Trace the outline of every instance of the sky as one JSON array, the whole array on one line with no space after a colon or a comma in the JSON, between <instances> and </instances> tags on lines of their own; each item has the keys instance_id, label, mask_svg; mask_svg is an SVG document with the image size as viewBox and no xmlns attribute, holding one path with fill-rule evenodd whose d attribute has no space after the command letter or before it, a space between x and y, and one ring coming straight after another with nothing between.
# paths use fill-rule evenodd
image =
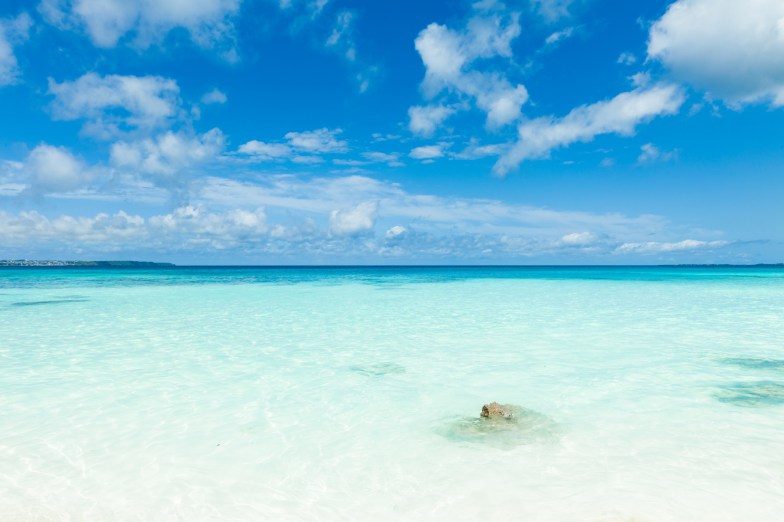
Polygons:
<instances>
[{"instance_id":1,"label":"sky","mask_svg":"<svg viewBox=\"0 0 784 522\"><path fill-rule=\"evenodd\" d=\"M132 259L194 264L571 264L770 263L784 261L784 3L779 0L474 0L3 0L0 13L0 259Z\"/></svg>"}]
</instances>

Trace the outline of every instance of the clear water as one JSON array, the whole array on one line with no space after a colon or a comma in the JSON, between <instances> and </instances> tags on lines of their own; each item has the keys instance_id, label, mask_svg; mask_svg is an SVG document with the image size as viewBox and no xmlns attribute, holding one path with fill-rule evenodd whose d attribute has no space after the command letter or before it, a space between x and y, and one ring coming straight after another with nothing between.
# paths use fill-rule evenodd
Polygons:
<instances>
[{"instance_id":1,"label":"clear water","mask_svg":"<svg viewBox=\"0 0 784 522\"><path fill-rule=\"evenodd\" d=\"M179 269L157 270L0 269L0 512L2 520L199 520L396 521L400 520L653 521L780 521L784 512L784 270L745 268L577 268ZM513 424L484 424L477 418L484 402L515 404L526 414Z\"/></svg>"}]
</instances>

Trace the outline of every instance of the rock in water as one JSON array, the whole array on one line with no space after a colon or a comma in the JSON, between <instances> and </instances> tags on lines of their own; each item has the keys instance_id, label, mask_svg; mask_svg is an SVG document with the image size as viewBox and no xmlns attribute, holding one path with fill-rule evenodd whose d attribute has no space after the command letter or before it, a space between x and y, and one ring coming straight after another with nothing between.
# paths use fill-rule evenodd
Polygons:
<instances>
[{"instance_id":1,"label":"rock in water","mask_svg":"<svg viewBox=\"0 0 784 522\"><path fill-rule=\"evenodd\" d=\"M504 449L510 449L516 446L528 444L556 442L560 435L560 429L557 423L548 417L538 412L514 405L500 405L495 402L484 406L480 417L459 417L448 419L444 419L444 423L436 428L436 432L453 441L460 442L480 443Z\"/></svg>"},{"instance_id":2,"label":"rock in water","mask_svg":"<svg viewBox=\"0 0 784 522\"><path fill-rule=\"evenodd\" d=\"M493 403L483 405L481 412L481 417L490 418L496 418L500 417L507 418L513 418L513 407L505 405L498 404L497 402L491 402Z\"/></svg>"}]
</instances>

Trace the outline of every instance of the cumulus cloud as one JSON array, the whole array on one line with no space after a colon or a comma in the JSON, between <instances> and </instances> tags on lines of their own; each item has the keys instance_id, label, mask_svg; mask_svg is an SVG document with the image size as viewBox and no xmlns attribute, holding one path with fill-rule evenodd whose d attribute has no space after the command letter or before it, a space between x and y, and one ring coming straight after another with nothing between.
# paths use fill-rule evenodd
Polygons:
<instances>
[{"instance_id":1,"label":"cumulus cloud","mask_svg":"<svg viewBox=\"0 0 784 522\"><path fill-rule=\"evenodd\" d=\"M139 216L133 216L121 211L113 215L103 213L90 217L75 217L65 215L51 219L35 211L23 212L16 216L0 211L0 234L8 246L22 246L28 248L33 245L44 243L54 246L60 244L100 245L104 250L112 250L119 246L128 247L127 240L137 240L145 235L143 229L144 219Z\"/></svg>"},{"instance_id":2,"label":"cumulus cloud","mask_svg":"<svg viewBox=\"0 0 784 522\"><path fill-rule=\"evenodd\" d=\"M409 128L412 133L422 136L431 136L440 125L450 116L456 112L454 108L441 105L428 105L426 106L413 106L408 109L409 121Z\"/></svg>"},{"instance_id":3,"label":"cumulus cloud","mask_svg":"<svg viewBox=\"0 0 784 522\"><path fill-rule=\"evenodd\" d=\"M56 192L66 192L78 189L90 183L96 177L96 171L88 166L67 149L63 147L58 147L42 143L34 148L27 157L22 169L26 176L28 183L29 191L35 194L42 194Z\"/></svg>"},{"instance_id":4,"label":"cumulus cloud","mask_svg":"<svg viewBox=\"0 0 784 522\"><path fill-rule=\"evenodd\" d=\"M110 138L130 129L150 129L163 126L179 113L179 88L176 81L158 76L131 76L111 75L103 76L93 73L88 73L75 80L58 83L50 78L49 83L49 94L54 96L51 106L53 118L61 120L87 119L84 129L86 133L102 138Z\"/></svg>"},{"instance_id":5,"label":"cumulus cloud","mask_svg":"<svg viewBox=\"0 0 784 522\"><path fill-rule=\"evenodd\" d=\"M110 161L115 167L124 168L156 176L171 177L186 168L213 160L223 149L225 145L225 137L219 129L215 128L205 133L198 135L190 135L186 133L169 131L154 137L131 142L121 141L114 143L110 150Z\"/></svg>"},{"instance_id":6,"label":"cumulus cloud","mask_svg":"<svg viewBox=\"0 0 784 522\"><path fill-rule=\"evenodd\" d=\"M208 212L199 207L188 205L176 209L170 214L153 216L148 221L151 232L160 233L165 236L172 235L186 235L192 239L208 238L213 245L220 249L222 245L236 244L239 240L248 239L265 234L267 230L267 217L262 207L254 210L235 209L222 213Z\"/></svg>"},{"instance_id":7,"label":"cumulus cloud","mask_svg":"<svg viewBox=\"0 0 784 522\"><path fill-rule=\"evenodd\" d=\"M638 87L645 87L651 83L651 76L649 72L645 71L643 72L639 72L632 75L629 78L633 86Z\"/></svg>"},{"instance_id":8,"label":"cumulus cloud","mask_svg":"<svg viewBox=\"0 0 784 522\"><path fill-rule=\"evenodd\" d=\"M362 153L362 156L370 162L375 163L386 163L391 166L399 166L403 165L399 160L399 153L390 153L371 151Z\"/></svg>"},{"instance_id":9,"label":"cumulus cloud","mask_svg":"<svg viewBox=\"0 0 784 522\"><path fill-rule=\"evenodd\" d=\"M647 56L661 61L678 78L708 92L711 96L724 100L733 107L748 103L767 102L776 107L784 106L784 3L779 0L679 0L670 5L665 14L651 26Z\"/></svg>"},{"instance_id":10,"label":"cumulus cloud","mask_svg":"<svg viewBox=\"0 0 784 522\"><path fill-rule=\"evenodd\" d=\"M700 249L717 248L726 246L731 243L723 240L711 241L704 241L689 239L677 242L652 242L624 243L615 249L615 254L652 254L676 252Z\"/></svg>"},{"instance_id":11,"label":"cumulus cloud","mask_svg":"<svg viewBox=\"0 0 784 522\"><path fill-rule=\"evenodd\" d=\"M329 230L331 234L338 236L354 235L372 230L375 225L377 214L378 206L377 202L363 202L353 208L346 210L333 210L330 215L329 224Z\"/></svg>"},{"instance_id":12,"label":"cumulus cloud","mask_svg":"<svg viewBox=\"0 0 784 522\"><path fill-rule=\"evenodd\" d=\"M289 132L284 136L288 141L290 146L301 151L313 153L335 153L344 152L348 149L346 141L338 140L338 135L342 133L342 129L332 129L322 128L313 131L299 132Z\"/></svg>"},{"instance_id":13,"label":"cumulus cloud","mask_svg":"<svg viewBox=\"0 0 784 522\"><path fill-rule=\"evenodd\" d=\"M560 243L566 245L583 246L588 245L594 243L598 239L593 233L589 232L576 232L574 233L566 234L560 238Z\"/></svg>"},{"instance_id":14,"label":"cumulus cloud","mask_svg":"<svg viewBox=\"0 0 784 522\"><path fill-rule=\"evenodd\" d=\"M531 4L535 12L541 16L546 20L551 22L567 16L569 15L569 8L574 2L574 0L532 0Z\"/></svg>"},{"instance_id":15,"label":"cumulus cloud","mask_svg":"<svg viewBox=\"0 0 784 522\"><path fill-rule=\"evenodd\" d=\"M290 157L292 150L288 145L277 143L268 143L256 140L252 140L242 145L238 148L238 153L252 156L261 161L266 161Z\"/></svg>"},{"instance_id":16,"label":"cumulus cloud","mask_svg":"<svg viewBox=\"0 0 784 522\"><path fill-rule=\"evenodd\" d=\"M411 150L409 154L411 158L423 160L428 160L443 157L445 147L449 145L441 143L436 145L419 146Z\"/></svg>"},{"instance_id":17,"label":"cumulus cloud","mask_svg":"<svg viewBox=\"0 0 784 522\"><path fill-rule=\"evenodd\" d=\"M519 12L504 16L485 2L474 4L475 11L464 29L456 30L440 24L432 23L419 33L415 41L415 46L425 66L426 71L422 89L427 98L432 98L444 91L470 97L479 109L486 113L486 123L489 128L497 128L512 122L520 117L522 105L528 100L528 92L522 84L514 85L502 74L494 71L479 71L481 61L497 57L512 59L511 42L520 35Z\"/></svg>"},{"instance_id":18,"label":"cumulus cloud","mask_svg":"<svg viewBox=\"0 0 784 522\"><path fill-rule=\"evenodd\" d=\"M209 91L202 96L201 102L205 104L225 104L228 99L225 93L216 88Z\"/></svg>"},{"instance_id":19,"label":"cumulus cloud","mask_svg":"<svg viewBox=\"0 0 784 522\"><path fill-rule=\"evenodd\" d=\"M265 212L260 208L251 210L235 209L224 212L209 212L200 207L182 206L167 214L154 215L148 218L119 211L113 214L101 213L94 216L76 217L66 215L50 218L35 211L21 212L16 216L0 211L0 234L9 246L29 246L44 243L54 246L61 245L68 247L78 244L80 248L97 248L103 251L121 250L142 243L149 248L171 250L195 248L209 248L215 250L240 247L263 239L269 233Z\"/></svg>"},{"instance_id":20,"label":"cumulus cloud","mask_svg":"<svg viewBox=\"0 0 784 522\"><path fill-rule=\"evenodd\" d=\"M632 135L638 125L658 116L675 114L683 103L684 96L678 87L671 85L656 85L649 88L639 88L632 91L622 93L609 100L575 108L563 118L543 117L521 123L518 128L519 139L515 145L499 159L494 168L497 174L504 175L524 161L531 159L547 157L552 150L578 142L587 142L602 134Z\"/></svg>"},{"instance_id":21,"label":"cumulus cloud","mask_svg":"<svg viewBox=\"0 0 784 522\"><path fill-rule=\"evenodd\" d=\"M0 87L16 83L20 74L17 59L14 53L14 47L27 39L29 30L32 24L30 16L26 13L23 13L14 18L8 18L0 19Z\"/></svg>"},{"instance_id":22,"label":"cumulus cloud","mask_svg":"<svg viewBox=\"0 0 784 522\"><path fill-rule=\"evenodd\" d=\"M387 225L416 221L419 230L449 232L459 230L467 234L491 234L545 238L549 242L576 231L589 230L598 235L614 238L619 242L651 240L667 228L667 223L662 217L649 215L631 216L615 213L599 214L538 208L524 205L512 205L496 200L472 198L446 198L424 193L409 193L397 184L359 175L300 179L286 175L266 177L253 183L236 181L220 178L208 178L200 187L201 192L194 197L201 200L208 206L220 205L235 207L262 206L271 211L279 207L286 215L303 212L313 215L330 214L333 209L353 208L367 201L377 201L385 220L394 220Z\"/></svg>"},{"instance_id":23,"label":"cumulus cloud","mask_svg":"<svg viewBox=\"0 0 784 522\"><path fill-rule=\"evenodd\" d=\"M292 255L294 260L378 260L386 256L440 260L481 258L510 261L519 257L590 255L610 259L614 255L673 255L686 256L731 244L710 239L673 240L673 228L662 216L630 216L617 213L596 213L548 209L479 198L439 197L431 194L406 192L400 185L364 176L299 177L288 175L269 175L249 182L208 176L192 187L189 203L148 217L126 213L49 217L33 212L22 212L16 215L0 212L0 236L8 252L29 252L37 244L51 252L59 246L65 251L139 251L140 246L169 254L194 249L209 259L210 252L232 249L239 255L252 251L256 260L267 253ZM118 191L116 199L124 201L126 196ZM410 229L408 223L416 223L416 230Z\"/></svg>"},{"instance_id":24,"label":"cumulus cloud","mask_svg":"<svg viewBox=\"0 0 784 522\"><path fill-rule=\"evenodd\" d=\"M83 162L79 160L69 151L63 147L57 147L45 144L41 144L34 148L27 157L26 166L32 185L44 191L57 190L70 190L83 185L83 174L86 169Z\"/></svg>"},{"instance_id":25,"label":"cumulus cloud","mask_svg":"<svg viewBox=\"0 0 784 522\"><path fill-rule=\"evenodd\" d=\"M158 1L152 0L41 0L39 11L48 22L62 29L84 30L95 46L111 49L126 37L137 48L144 49L152 45L161 43L170 31L179 28L184 29L195 44L203 48L217 48L225 59L232 61L238 59L234 44L235 34L232 19L239 11L241 0Z\"/></svg>"},{"instance_id":26,"label":"cumulus cloud","mask_svg":"<svg viewBox=\"0 0 784 522\"><path fill-rule=\"evenodd\" d=\"M391 239L398 238L402 236L407 233L407 229L403 226L397 225L390 228L385 232L384 237L387 239Z\"/></svg>"},{"instance_id":27,"label":"cumulus cloud","mask_svg":"<svg viewBox=\"0 0 784 522\"><path fill-rule=\"evenodd\" d=\"M286 143L274 143L252 140L243 144L237 149L236 154L247 156L256 161L277 161L288 160L295 163L304 164L323 163L324 159L318 154L336 154L348 151L348 144L345 140L341 140L337 137L342 133L342 129L331 129L324 128L311 131L297 132L289 132L285 134Z\"/></svg>"}]
</instances>

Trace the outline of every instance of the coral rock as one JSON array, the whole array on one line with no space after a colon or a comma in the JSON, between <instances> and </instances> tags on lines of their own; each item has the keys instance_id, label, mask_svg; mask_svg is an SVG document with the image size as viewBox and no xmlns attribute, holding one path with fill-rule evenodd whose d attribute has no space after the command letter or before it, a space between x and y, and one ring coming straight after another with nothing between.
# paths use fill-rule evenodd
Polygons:
<instances>
[{"instance_id":1,"label":"coral rock","mask_svg":"<svg viewBox=\"0 0 784 522\"><path fill-rule=\"evenodd\" d=\"M512 409L505 405L498 404L497 402L491 402L493 403L483 405L481 413L481 417L492 418L511 418L513 415Z\"/></svg>"}]
</instances>

